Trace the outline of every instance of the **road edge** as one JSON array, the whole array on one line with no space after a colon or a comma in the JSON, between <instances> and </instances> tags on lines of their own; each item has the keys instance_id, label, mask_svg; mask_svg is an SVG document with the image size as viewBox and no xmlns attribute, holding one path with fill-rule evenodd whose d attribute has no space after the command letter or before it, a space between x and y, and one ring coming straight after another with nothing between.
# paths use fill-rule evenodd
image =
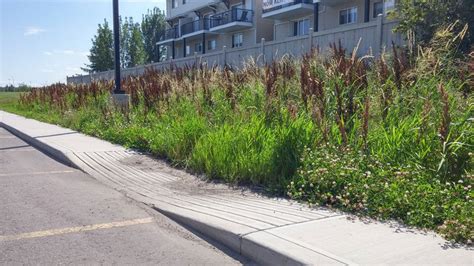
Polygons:
<instances>
[{"instance_id":1,"label":"road edge","mask_svg":"<svg viewBox=\"0 0 474 266\"><path fill-rule=\"evenodd\" d=\"M0 127L2 127L14 135L36 148L50 157L68 166L82 171L68 156L67 154L62 151L51 146L34 137L28 135L24 133L10 125L7 124L0 120Z\"/></svg>"},{"instance_id":2,"label":"road edge","mask_svg":"<svg viewBox=\"0 0 474 266\"><path fill-rule=\"evenodd\" d=\"M259 231L253 232L243 235L241 235L226 229L211 225L199 219L196 219L188 215L183 214L178 211L168 210L155 205L153 209L186 227L190 228L211 239L225 246L233 251L258 263L264 265L273 265L277 262L278 265L306 265L311 263L293 256L287 252L280 252L277 248L273 248L266 244L246 238ZM69 157L67 152L62 151L44 142L17 129L12 125L7 124L3 121L0 121L0 127L4 128L8 131L52 158L66 165L88 173L77 164ZM0 110L2 112L24 118L26 117ZM94 175L90 174L95 179L99 181ZM290 246L292 243L287 241ZM139 202L141 200L133 199ZM38 121L47 124L49 123ZM39 120L31 119L37 121Z\"/></svg>"}]
</instances>

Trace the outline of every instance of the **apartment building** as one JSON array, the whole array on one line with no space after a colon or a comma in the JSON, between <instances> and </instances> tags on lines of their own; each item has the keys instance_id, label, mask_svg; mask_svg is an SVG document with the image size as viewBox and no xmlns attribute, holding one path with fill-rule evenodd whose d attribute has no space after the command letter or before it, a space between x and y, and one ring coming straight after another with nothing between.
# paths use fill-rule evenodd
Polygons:
<instances>
[{"instance_id":1,"label":"apartment building","mask_svg":"<svg viewBox=\"0 0 474 266\"><path fill-rule=\"evenodd\" d=\"M274 40L284 40L295 36L308 35L311 28L315 32L325 32L351 26L376 20L378 16L386 14L389 10L394 8L394 0L263 0L262 18L274 20Z\"/></svg>"},{"instance_id":2,"label":"apartment building","mask_svg":"<svg viewBox=\"0 0 474 266\"><path fill-rule=\"evenodd\" d=\"M251 46L259 43L262 38L269 40L273 39L273 21L263 19L262 14L262 0L167 0L167 22L169 27L163 35L161 40L156 44L166 48L166 59L173 59L182 58L197 54L203 54L220 51L224 46L228 48L235 48Z\"/></svg>"},{"instance_id":3,"label":"apartment building","mask_svg":"<svg viewBox=\"0 0 474 266\"><path fill-rule=\"evenodd\" d=\"M319 47L324 54L331 44L339 42L350 52L355 46L359 55L379 55L392 44L402 45L406 42L401 34L392 31L399 24L385 15L396 6L396 0L167 0L167 21L170 27L162 34L162 38L157 44L166 48L166 58L160 62L123 70L122 76L140 75L148 68L162 69L173 66L182 67L199 61L218 66L229 65L240 68L247 59L261 64L266 64L287 55L298 57L308 52L314 47ZM113 80L114 71L107 71L84 76L68 77L68 83L86 83L96 80ZM265 42L260 41L265 37Z\"/></svg>"}]
</instances>

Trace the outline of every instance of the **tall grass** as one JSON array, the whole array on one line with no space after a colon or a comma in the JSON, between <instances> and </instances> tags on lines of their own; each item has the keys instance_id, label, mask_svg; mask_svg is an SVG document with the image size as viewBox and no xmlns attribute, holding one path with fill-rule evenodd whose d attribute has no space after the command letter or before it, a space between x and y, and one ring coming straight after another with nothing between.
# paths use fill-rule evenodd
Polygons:
<instances>
[{"instance_id":1,"label":"tall grass","mask_svg":"<svg viewBox=\"0 0 474 266\"><path fill-rule=\"evenodd\" d=\"M420 50L417 58L408 58L407 53L397 48L377 59L369 56L360 58L335 44L329 57L320 56L315 49L298 61L288 57L261 68L250 62L242 69L220 69L197 65L160 71L149 69L144 75L124 79L124 88L132 96L129 110L119 110L109 103L112 83L93 83L89 85L56 85L36 89L20 98L19 110L38 117L134 148L145 150L188 170L231 183L261 186L272 193L368 215L385 219L396 219L411 225L434 229L457 241L468 242L473 240L473 192L474 110L472 90L474 56L458 59L452 51L456 45L444 32L440 38L428 50Z\"/></svg>"}]
</instances>

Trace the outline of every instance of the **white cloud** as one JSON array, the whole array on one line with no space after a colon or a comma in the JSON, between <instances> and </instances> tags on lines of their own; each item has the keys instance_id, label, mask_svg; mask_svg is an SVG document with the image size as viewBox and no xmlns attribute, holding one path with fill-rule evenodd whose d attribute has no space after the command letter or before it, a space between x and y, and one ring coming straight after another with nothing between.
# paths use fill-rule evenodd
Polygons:
<instances>
[{"instance_id":1,"label":"white cloud","mask_svg":"<svg viewBox=\"0 0 474 266\"><path fill-rule=\"evenodd\" d=\"M54 53L48 51L44 51L43 54L49 56L50 56Z\"/></svg>"},{"instance_id":2,"label":"white cloud","mask_svg":"<svg viewBox=\"0 0 474 266\"><path fill-rule=\"evenodd\" d=\"M30 26L25 29L24 36L28 36L41 34L42 33L46 31L45 29L38 27L34 26Z\"/></svg>"},{"instance_id":3,"label":"white cloud","mask_svg":"<svg viewBox=\"0 0 474 266\"><path fill-rule=\"evenodd\" d=\"M76 53L72 50L54 50L53 52L57 54L70 55L72 55Z\"/></svg>"}]
</instances>

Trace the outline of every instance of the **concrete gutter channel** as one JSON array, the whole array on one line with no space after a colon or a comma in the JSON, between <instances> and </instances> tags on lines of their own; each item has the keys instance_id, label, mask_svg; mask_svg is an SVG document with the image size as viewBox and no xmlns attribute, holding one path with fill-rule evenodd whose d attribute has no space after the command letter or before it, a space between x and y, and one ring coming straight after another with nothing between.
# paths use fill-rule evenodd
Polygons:
<instances>
[{"instance_id":1,"label":"concrete gutter channel","mask_svg":"<svg viewBox=\"0 0 474 266\"><path fill-rule=\"evenodd\" d=\"M258 263L268 265L347 264L441 264L474 265L474 255L472 247L451 248L441 247L447 243L440 236L405 230L395 229L386 224L349 221L348 216L327 210L309 210L300 205L286 201L282 202L266 198L232 194L206 195L207 191L196 195L167 186L174 182L173 175L156 168L151 172L146 172L133 166L122 165L118 157L127 152L125 148L63 128L0 111L0 126L57 160L69 166L82 170L101 182L118 190L135 200L145 203L161 213L244 256ZM109 158L106 154L117 152Z\"/></svg>"}]
</instances>

